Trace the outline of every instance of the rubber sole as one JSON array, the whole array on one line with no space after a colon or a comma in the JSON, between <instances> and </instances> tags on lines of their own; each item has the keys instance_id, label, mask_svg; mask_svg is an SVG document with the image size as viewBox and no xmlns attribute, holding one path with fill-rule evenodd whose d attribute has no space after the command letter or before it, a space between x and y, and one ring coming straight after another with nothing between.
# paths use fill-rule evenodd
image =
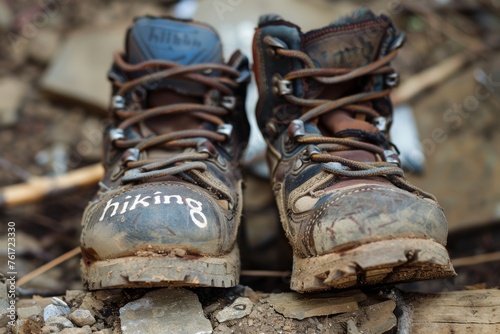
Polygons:
<instances>
[{"instance_id":1,"label":"rubber sole","mask_svg":"<svg viewBox=\"0 0 500 334\"><path fill-rule=\"evenodd\" d=\"M93 262L89 265L83 262L81 263L83 279L88 289L93 290L113 288L144 288L174 286L213 287L232 287L239 283L240 265L239 249L235 247L230 253L222 257L195 257L191 256L177 257L171 257L158 255L152 256L134 256Z\"/></svg>"},{"instance_id":2,"label":"rubber sole","mask_svg":"<svg viewBox=\"0 0 500 334\"><path fill-rule=\"evenodd\" d=\"M393 239L369 243L342 252L334 253L308 258L301 258L294 255L294 266L291 279L291 289L300 292L309 292L320 291L335 288L339 289L370 285L442 278L456 276L447 251L441 244L429 239Z\"/></svg>"}]
</instances>

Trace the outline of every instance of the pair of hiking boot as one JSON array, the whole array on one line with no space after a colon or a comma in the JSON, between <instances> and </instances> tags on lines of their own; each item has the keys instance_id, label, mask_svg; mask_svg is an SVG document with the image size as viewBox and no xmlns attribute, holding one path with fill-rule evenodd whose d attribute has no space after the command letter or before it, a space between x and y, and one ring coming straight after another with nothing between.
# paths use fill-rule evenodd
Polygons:
<instances>
[{"instance_id":1,"label":"pair of hiking boot","mask_svg":"<svg viewBox=\"0 0 500 334\"><path fill-rule=\"evenodd\" d=\"M387 138L393 114L389 94L399 78L390 63L405 40L387 17L360 10L323 28L305 33L296 25L276 15L261 16L253 41L253 69L260 94L255 116L267 143L271 185L275 195L283 228L295 253L290 287L299 293L374 284L446 277L455 275L446 250L447 222L434 197L412 185L404 178L396 148ZM83 277L90 289L130 287L183 286L229 287L238 284L240 261L236 239L242 213L242 158L250 131L244 106L247 85L251 79L248 59L238 51L224 63L221 42L213 28L197 22L167 18L141 17L127 32L125 54L116 53L109 76L113 89L109 126L105 133L103 162L106 172L97 195L84 212L81 241Z\"/></svg>"}]
</instances>

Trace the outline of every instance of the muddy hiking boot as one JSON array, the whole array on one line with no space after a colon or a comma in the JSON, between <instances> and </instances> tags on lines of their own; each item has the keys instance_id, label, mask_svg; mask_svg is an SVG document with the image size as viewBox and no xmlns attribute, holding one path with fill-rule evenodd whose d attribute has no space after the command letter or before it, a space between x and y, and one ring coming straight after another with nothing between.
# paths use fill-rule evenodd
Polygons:
<instances>
[{"instance_id":1,"label":"muddy hiking boot","mask_svg":"<svg viewBox=\"0 0 500 334\"><path fill-rule=\"evenodd\" d=\"M109 75L113 90L109 126L105 134L103 163L106 171L95 200L89 204L84 214L81 240L83 277L89 289L121 287L184 286L203 286L226 287L233 286L238 283L240 266L239 252L235 241L242 211L240 159L249 135L249 128L244 107L245 94L250 75L247 59L237 51L225 64L222 58L221 43L217 34L211 27L195 22L161 18L141 17L127 32L124 54L116 54Z\"/></svg>"},{"instance_id":2,"label":"muddy hiking boot","mask_svg":"<svg viewBox=\"0 0 500 334\"><path fill-rule=\"evenodd\" d=\"M390 65L404 39L386 16L376 16L368 10L359 10L351 16L344 17L326 27L305 33L297 26L275 15L262 16L254 38L254 69L260 96L257 108L257 119L268 145L268 159L272 184L284 229L294 251L294 264L291 281L291 289L302 292L376 284L447 277L455 275L445 247L447 236L447 222L434 196L415 187L405 179L399 162L397 148L387 139L392 117L392 107L389 94L399 78Z\"/></svg>"}]
</instances>

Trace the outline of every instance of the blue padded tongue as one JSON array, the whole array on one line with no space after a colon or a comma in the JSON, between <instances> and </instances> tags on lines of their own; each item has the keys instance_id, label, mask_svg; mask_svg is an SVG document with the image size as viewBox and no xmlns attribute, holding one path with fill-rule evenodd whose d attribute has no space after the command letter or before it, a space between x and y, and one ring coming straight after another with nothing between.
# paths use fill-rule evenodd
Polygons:
<instances>
[{"instance_id":1,"label":"blue padded tongue","mask_svg":"<svg viewBox=\"0 0 500 334\"><path fill-rule=\"evenodd\" d=\"M129 31L127 39L127 53L129 58L129 62L135 64L148 60L166 60L175 62L184 65L203 63L222 63L222 46L218 35L211 27L188 21L180 21L172 19L162 18L143 17L136 20L135 24Z\"/></svg>"}]
</instances>

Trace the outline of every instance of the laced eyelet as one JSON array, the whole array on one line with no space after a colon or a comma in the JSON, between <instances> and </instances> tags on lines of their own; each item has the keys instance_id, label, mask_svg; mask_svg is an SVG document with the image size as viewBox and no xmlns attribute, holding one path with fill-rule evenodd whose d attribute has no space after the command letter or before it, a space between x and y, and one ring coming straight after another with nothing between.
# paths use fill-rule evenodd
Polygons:
<instances>
[{"instance_id":1,"label":"laced eyelet","mask_svg":"<svg viewBox=\"0 0 500 334\"><path fill-rule=\"evenodd\" d=\"M202 153L206 153L211 157L215 157L217 154L218 153L214 145L208 140L201 140L197 145L197 152Z\"/></svg>"},{"instance_id":2,"label":"laced eyelet","mask_svg":"<svg viewBox=\"0 0 500 334\"><path fill-rule=\"evenodd\" d=\"M123 154L121 158L122 165L124 165L124 166L129 162L134 162L139 160L140 151L138 148L132 147L134 148L128 148Z\"/></svg>"},{"instance_id":3,"label":"laced eyelet","mask_svg":"<svg viewBox=\"0 0 500 334\"><path fill-rule=\"evenodd\" d=\"M289 125L287 129L287 132L288 138L296 138L301 137L305 135L305 126L303 121L299 119L297 119L292 121Z\"/></svg>"}]
</instances>

